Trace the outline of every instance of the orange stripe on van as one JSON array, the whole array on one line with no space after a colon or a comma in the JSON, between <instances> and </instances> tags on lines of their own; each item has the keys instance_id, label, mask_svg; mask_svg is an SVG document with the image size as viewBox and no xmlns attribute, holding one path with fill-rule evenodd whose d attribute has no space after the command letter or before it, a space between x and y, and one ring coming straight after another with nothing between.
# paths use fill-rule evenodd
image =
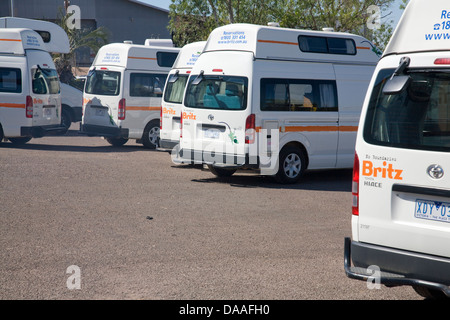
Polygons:
<instances>
[{"instance_id":1,"label":"orange stripe on van","mask_svg":"<svg viewBox=\"0 0 450 320\"><path fill-rule=\"evenodd\" d=\"M126 106L126 110L129 111L158 111L162 108L160 107L153 107L135 106Z\"/></svg>"},{"instance_id":2,"label":"orange stripe on van","mask_svg":"<svg viewBox=\"0 0 450 320\"><path fill-rule=\"evenodd\" d=\"M127 58L132 59L137 59L152 60L157 60L156 58L142 57L134 57L130 56Z\"/></svg>"},{"instance_id":3,"label":"orange stripe on van","mask_svg":"<svg viewBox=\"0 0 450 320\"><path fill-rule=\"evenodd\" d=\"M258 40L258 42L267 43L280 44L297 45L299 44L296 42L288 42L282 41L266 40Z\"/></svg>"},{"instance_id":4,"label":"orange stripe on van","mask_svg":"<svg viewBox=\"0 0 450 320\"><path fill-rule=\"evenodd\" d=\"M357 126L303 126L286 126L285 128L285 132L328 132L332 131L349 132L356 132L358 128ZM259 132L262 130L262 127L256 127L256 131Z\"/></svg>"},{"instance_id":5,"label":"orange stripe on van","mask_svg":"<svg viewBox=\"0 0 450 320\"><path fill-rule=\"evenodd\" d=\"M0 39L0 41L9 41L20 42L23 40L19 39Z\"/></svg>"},{"instance_id":6,"label":"orange stripe on van","mask_svg":"<svg viewBox=\"0 0 450 320\"><path fill-rule=\"evenodd\" d=\"M370 50L372 48L368 47L355 47L358 49Z\"/></svg>"},{"instance_id":7,"label":"orange stripe on van","mask_svg":"<svg viewBox=\"0 0 450 320\"><path fill-rule=\"evenodd\" d=\"M25 108L25 104L21 104L9 103L0 103L0 107L11 108Z\"/></svg>"}]
</instances>

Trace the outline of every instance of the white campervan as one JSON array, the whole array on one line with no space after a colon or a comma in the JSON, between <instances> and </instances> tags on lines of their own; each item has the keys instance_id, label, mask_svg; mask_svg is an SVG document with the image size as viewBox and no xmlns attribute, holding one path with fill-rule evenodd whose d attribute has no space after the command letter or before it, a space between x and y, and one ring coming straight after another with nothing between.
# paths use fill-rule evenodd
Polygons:
<instances>
[{"instance_id":1,"label":"white campervan","mask_svg":"<svg viewBox=\"0 0 450 320\"><path fill-rule=\"evenodd\" d=\"M282 183L292 183L297 181L306 169L352 168L353 163L354 145L359 117L366 90L379 57L377 50L368 40L356 35L345 33L300 30L245 24L231 24L215 29L210 35L204 50L192 70L186 91L181 118L180 158L185 161L207 164L212 172L219 176L231 175L239 168L255 168L262 174L275 176Z\"/></svg>"},{"instance_id":2,"label":"white campervan","mask_svg":"<svg viewBox=\"0 0 450 320\"><path fill-rule=\"evenodd\" d=\"M5 138L14 143L27 143L30 139L61 132L65 129L61 126L61 100L59 79L49 51L65 53L69 52L69 44L67 36L60 27L50 22L8 17L0 19L0 142ZM34 28L40 32L33 31Z\"/></svg>"},{"instance_id":3,"label":"white campervan","mask_svg":"<svg viewBox=\"0 0 450 320\"><path fill-rule=\"evenodd\" d=\"M446 0L411 0L408 5L374 73L363 108L357 138L353 182L352 238L345 238L345 268L347 276L362 280L368 280L389 286L407 285L415 288L418 293L426 297L450 296L450 44L450 3Z\"/></svg>"},{"instance_id":4,"label":"white campervan","mask_svg":"<svg viewBox=\"0 0 450 320\"><path fill-rule=\"evenodd\" d=\"M156 148L159 144L160 115L162 95L167 76L171 69L180 49L174 48L172 42L161 39L154 45L150 39L143 45L138 45L127 42L104 45L99 51L88 73L83 96L83 114L80 132L88 135L105 137L108 142L117 146L123 145L129 139L134 139L141 143L148 148Z\"/></svg>"},{"instance_id":5,"label":"white campervan","mask_svg":"<svg viewBox=\"0 0 450 320\"><path fill-rule=\"evenodd\" d=\"M172 150L179 143L180 131L180 116L185 89L189 75L204 47L207 41L200 41L185 45L180 51L178 56L169 74L163 95L161 113L160 142L160 147L166 149Z\"/></svg>"}]
</instances>

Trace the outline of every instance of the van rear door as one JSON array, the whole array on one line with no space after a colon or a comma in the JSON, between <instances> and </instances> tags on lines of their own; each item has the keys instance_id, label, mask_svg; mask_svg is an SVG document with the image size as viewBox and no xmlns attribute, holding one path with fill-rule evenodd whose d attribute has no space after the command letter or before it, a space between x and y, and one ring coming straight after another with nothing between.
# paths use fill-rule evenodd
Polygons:
<instances>
[{"instance_id":1,"label":"van rear door","mask_svg":"<svg viewBox=\"0 0 450 320\"><path fill-rule=\"evenodd\" d=\"M359 188L359 213L357 234L359 241L441 256L450 256L450 211L450 69L416 67L408 72L410 79L409 84L401 91L394 94L384 94L382 89L395 70L388 67L378 73L365 118L362 136L358 137L356 152L359 158L360 173ZM399 57L385 58L385 65L397 65Z\"/></svg>"},{"instance_id":2,"label":"van rear door","mask_svg":"<svg viewBox=\"0 0 450 320\"><path fill-rule=\"evenodd\" d=\"M124 103L124 101L121 102L122 96L122 88L123 68L111 67L95 67L89 71L86 82L83 98L84 109L83 118L83 125L90 125L115 128L120 126L119 122L123 119L124 114L119 114L119 103Z\"/></svg>"},{"instance_id":3,"label":"van rear door","mask_svg":"<svg viewBox=\"0 0 450 320\"><path fill-rule=\"evenodd\" d=\"M49 54L46 52L34 50L27 50L28 63L31 67L31 90L30 95L33 105L33 118L32 125L36 126L59 125L61 117L61 103L59 78Z\"/></svg>"},{"instance_id":4,"label":"van rear door","mask_svg":"<svg viewBox=\"0 0 450 320\"><path fill-rule=\"evenodd\" d=\"M182 117L182 133L183 137L181 148L192 149L203 152L205 163L221 165L243 165L245 160L246 130L246 121L251 112L248 96L249 89L251 85L246 67L251 68L253 60L253 53L243 52L215 52L203 54L196 63L199 67L192 71L186 92Z\"/></svg>"}]
</instances>

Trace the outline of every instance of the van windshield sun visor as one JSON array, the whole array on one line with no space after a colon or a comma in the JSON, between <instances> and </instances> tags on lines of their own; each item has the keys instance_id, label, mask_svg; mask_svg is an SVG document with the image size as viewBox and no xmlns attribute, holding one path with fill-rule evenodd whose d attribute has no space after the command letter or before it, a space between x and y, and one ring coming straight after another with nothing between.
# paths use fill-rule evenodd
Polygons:
<instances>
[{"instance_id":1,"label":"van windshield sun visor","mask_svg":"<svg viewBox=\"0 0 450 320\"><path fill-rule=\"evenodd\" d=\"M392 76L386 83L383 89L383 94L390 95L394 95L402 92L404 88L406 88L411 80L410 76L406 74L406 70L410 63L410 57L403 57L400 61L399 65L395 71Z\"/></svg>"}]
</instances>

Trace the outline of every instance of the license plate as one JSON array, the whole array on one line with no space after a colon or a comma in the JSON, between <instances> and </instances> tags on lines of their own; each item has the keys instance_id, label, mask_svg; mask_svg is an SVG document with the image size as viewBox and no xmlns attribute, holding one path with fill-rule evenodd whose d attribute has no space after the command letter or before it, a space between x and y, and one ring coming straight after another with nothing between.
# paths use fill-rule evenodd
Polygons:
<instances>
[{"instance_id":1,"label":"license plate","mask_svg":"<svg viewBox=\"0 0 450 320\"><path fill-rule=\"evenodd\" d=\"M450 203L446 202L433 201L417 199L415 205L415 211L414 216L417 218L437 221L446 222L450 222Z\"/></svg>"},{"instance_id":2,"label":"license plate","mask_svg":"<svg viewBox=\"0 0 450 320\"><path fill-rule=\"evenodd\" d=\"M50 108L44 108L43 110L44 116L49 117L52 115L52 109Z\"/></svg>"},{"instance_id":3,"label":"license plate","mask_svg":"<svg viewBox=\"0 0 450 320\"><path fill-rule=\"evenodd\" d=\"M98 116L104 116L105 114L105 112L106 110L102 108L95 108L95 115Z\"/></svg>"},{"instance_id":4,"label":"license plate","mask_svg":"<svg viewBox=\"0 0 450 320\"><path fill-rule=\"evenodd\" d=\"M218 139L220 135L220 131L218 130L212 129L208 129L204 131L204 137L207 138L214 139Z\"/></svg>"}]
</instances>

